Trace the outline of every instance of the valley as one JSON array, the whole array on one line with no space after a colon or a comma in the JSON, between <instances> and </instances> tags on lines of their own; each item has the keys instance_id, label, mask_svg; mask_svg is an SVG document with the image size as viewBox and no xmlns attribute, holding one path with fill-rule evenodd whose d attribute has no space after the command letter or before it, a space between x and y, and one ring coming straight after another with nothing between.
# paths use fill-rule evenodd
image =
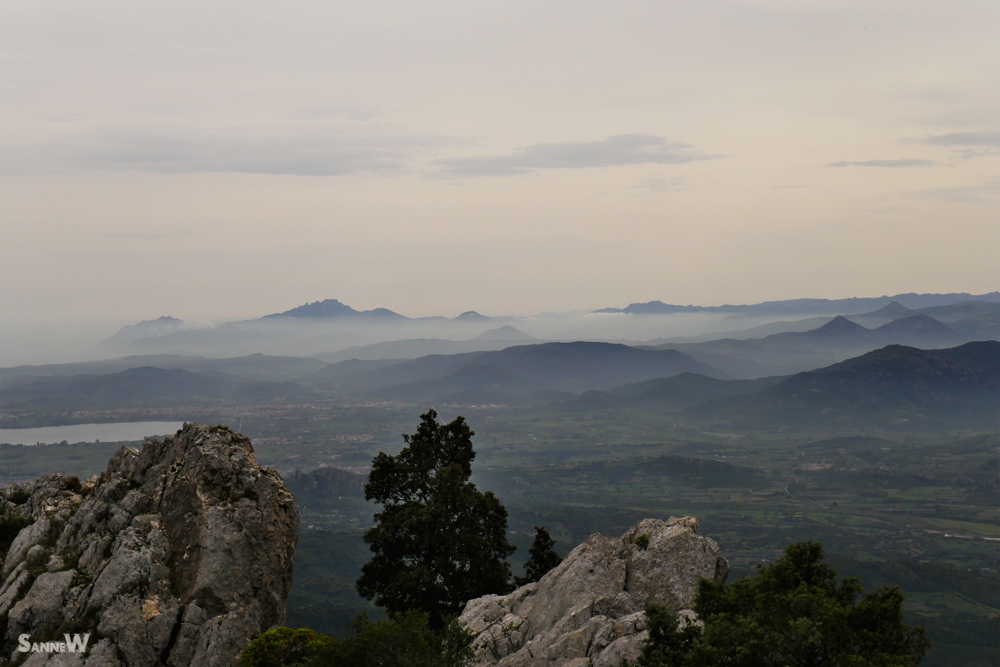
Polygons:
<instances>
[{"instance_id":1,"label":"valley","mask_svg":"<svg viewBox=\"0 0 1000 667\"><path fill-rule=\"evenodd\" d=\"M652 410L590 411L521 407L442 408L444 420L463 413L477 435L473 482L481 489L493 490L508 509L515 568L526 558L534 525L546 526L563 555L593 532L615 535L645 516L696 515L701 521L702 533L717 540L733 566L733 578L752 573L755 564L776 558L788 543L808 539L822 540L840 573L862 576L865 587L888 582L905 588L909 621L927 625L935 642L964 653L972 665L997 648L986 629L994 627L1000 614L1000 520L997 465L1000 435L952 432L804 429L761 430L696 428ZM310 405L250 406L214 411L191 407L185 419L239 425L253 441L258 462L281 472L297 497L302 527L294 585L288 602L289 622L343 635L348 620L369 605L352 587L368 555L360 536L378 509L364 501L362 484L372 456L379 451L398 452L422 408L415 405ZM27 480L57 467L84 478L97 473L121 443L0 447L0 470ZM934 661L939 652L932 650L925 664L949 664Z\"/></svg>"},{"instance_id":2,"label":"valley","mask_svg":"<svg viewBox=\"0 0 1000 667\"><path fill-rule=\"evenodd\" d=\"M642 518L695 515L732 564L732 577L754 574L756 565L776 559L788 544L809 539L822 541L834 565L845 575L860 576L866 589L886 583L904 588L907 621L927 626L935 646L923 664L946 665L958 654L967 665L987 665L996 651L1000 604L1000 342L941 338L943 330L893 306L877 317L898 317L871 329L838 315L805 329L749 338L670 345L630 345L601 341L486 340L493 349L428 354L407 359L377 358L381 353L450 347L427 340L353 349L373 358L250 356L145 355L99 362L2 369L0 427L15 428L109 422L182 421L227 425L251 438L259 464L279 471L296 497L302 527L287 622L340 636L360 610L378 613L353 587L369 551L361 538L379 508L363 498L371 458L382 451L395 455L423 412L432 405L446 422L461 414L475 432L474 483L495 493L509 512L509 540L519 548L510 561L519 573L536 525L547 527L562 555L593 533L619 534ZM2 483L25 481L56 470L85 479L99 473L122 443L103 442L25 446L0 444ZM959 304L952 315L993 312L994 304ZM772 375L745 373L749 363L790 372ZM828 365L801 368L817 358Z\"/></svg>"}]
</instances>

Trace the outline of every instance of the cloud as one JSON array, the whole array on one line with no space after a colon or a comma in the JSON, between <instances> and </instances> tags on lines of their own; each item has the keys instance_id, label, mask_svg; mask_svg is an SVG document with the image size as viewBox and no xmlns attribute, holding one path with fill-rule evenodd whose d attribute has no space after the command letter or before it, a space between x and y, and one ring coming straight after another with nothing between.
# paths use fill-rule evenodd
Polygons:
<instances>
[{"instance_id":1,"label":"cloud","mask_svg":"<svg viewBox=\"0 0 1000 667\"><path fill-rule=\"evenodd\" d=\"M903 195L909 199L932 199L952 203L987 204L993 204L1000 203L1000 180L989 180L974 186L944 187L932 188L908 192Z\"/></svg>"},{"instance_id":2,"label":"cloud","mask_svg":"<svg viewBox=\"0 0 1000 667\"><path fill-rule=\"evenodd\" d=\"M899 159L881 159L862 161L842 161L829 163L823 166L830 167L864 167L897 168L926 167L938 165L938 163L932 160L908 158L903 158Z\"/></svg>"},{"instance_id":3,"label":"cloud","mask_svg":"<svg viewBox=\"0 0 1000 667\"><path fill-rule=\"evenodd\" d=\"M927 145L964 148L969 147L981 147L1000 148L1000 131L978 131L974 132L969 132L951 133L924 138L921 142Z\"/></svg>"},{"instance_id":4,"label":"cloud","mask_svg":"<svg viewBox=\"0 0 1000 667\"><path fill-rule=\"evenodd\" d=\"M950 148L963 158L967 159L1000 153L1000 131L975 131L953 133L931 136L917 141L926 145Z\"/></svg>"},{"instance_id":5,"label":"cloud","mask_svg":"<svg viewBox=\"0 0 1000 667\"><path fill-rule=\"evenodd\" d=\"M655 163L660 164L678 164L721 157L717 155L707 155L694 150L691 145L677 142L671 142L662 137L636 134L610 136L602 141L549 143L531 145L503 155L474 156L438 159L433 164L442 171L455 175L476 176L521 174L544 169L582 169Z\"/></svg>"},{"instance_id":6,"label":"cloud","mask_svg":"<svg viewBox=\"0 0 1000 667\"><path fill-rule=\"evenodd\" d=\"M420 154L463 142L455 138L425 135L385 136L366 136L319 129L294 129L267 127L246 127L207 129L184 126L117 125L95 128L90 134L69 138L48 146L31 146L7 152L4 169L47 171L69 169L116 171L136 171L173 174L215 172L323 176L400 171L410 169Z\"/></svg>"},{"instance_id":7,"label":"cloud","mask_svg":"<svg viewBox=\"0 0 1000 667\"><path fill-rule=\"evenodd\" d=\"M667 179L659 178L642 181L630 187L634 189L647 190L653 192L664 192L682 190L691 190L690 186L686 184L686 179L679 177L674 177Z\"/></svg>"}]
</instances>

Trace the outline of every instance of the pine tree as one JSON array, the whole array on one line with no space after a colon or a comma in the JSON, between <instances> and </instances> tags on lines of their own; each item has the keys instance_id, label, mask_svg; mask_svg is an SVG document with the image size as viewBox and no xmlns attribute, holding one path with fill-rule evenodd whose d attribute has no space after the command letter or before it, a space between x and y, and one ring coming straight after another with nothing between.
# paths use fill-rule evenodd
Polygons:
<instances>
[{"instance_id":1,"label":"pine tree","mask_svg":"<svg viewBox=\"0 0 1000 667\"><path fill-rule=\"evenodd\" d=\"M382 452L374 458L364 497L382 504L383 510L375 515L376 525L363 536L375 555L362 568L362 575L357 582L358 592L394 615L411 609L426 612L435 631L443 627L447 617L456 614L467 600L493 593L503 594L511 589L511 573L506 558L517 549L507 541L507 511L492 492L480 493L469 480L474 456L472 432L461 416L447 424L440 424L433 408L423 415L416 434L402 436L407 445L396 457Z\"/></svg>"},{"instance_id":2,"label":"pine tree","mask_svg":"<svg viewBox=\"0 0 1000 667\"><path fill-rule=\"evenodd\" d=\"M535 538L529 550L530 558L525 564L525 577L515 577L518 586L538 581L547 573L560 564L562 560L553 549L555 542L544 527L535 526Z\"/></svg>"}]
</instances>

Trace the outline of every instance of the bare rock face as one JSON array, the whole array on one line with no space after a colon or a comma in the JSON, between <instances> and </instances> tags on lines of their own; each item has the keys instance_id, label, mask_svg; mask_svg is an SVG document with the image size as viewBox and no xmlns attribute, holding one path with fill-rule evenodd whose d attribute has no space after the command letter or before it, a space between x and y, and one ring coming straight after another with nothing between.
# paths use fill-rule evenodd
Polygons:
<instances>
[{"instance_id":1,"label":"bare rock face","mask_svg":"<svg viewBox=\"0 0 1000 667\"><path fill-rule=\"evenodd\" d=\"M293 556L298 534L298 511L279 473L258 466L249 439L224 428L187 424L174 437L146 441L141 451L125 446L111 458L106 472L84 484L60 474L46 476L31 485L0 489L0 517L24 516L35 522L21 529L5 554L0 551L0 660L31 665L77 665L89 667L229 666L238 664L240 653L256 635L284 621L284 603L292 581ZM86 653L18 653L19 636L28 635L31 643L63 641L64 634L89 634L90 638Z\"/></svg>"},{"instance_id":2,"label":"bare rock face","mask_svg":"<svg viewBox=\"0 0 1000 667\"><path fill-rule=\"evenodd\" d=\"M595 533L538 582L526 585L505 596L490 595L468 602L459 620L476 635L476 665L507 667L618 667L623 658L636 659L647 636L643 610L646 602L664 605L690 622L695 618L689 608L701 577L724 580L730 567L713 540L697 536L697 518L645 519L616 540Z\"/></svg>"}]
</instances>

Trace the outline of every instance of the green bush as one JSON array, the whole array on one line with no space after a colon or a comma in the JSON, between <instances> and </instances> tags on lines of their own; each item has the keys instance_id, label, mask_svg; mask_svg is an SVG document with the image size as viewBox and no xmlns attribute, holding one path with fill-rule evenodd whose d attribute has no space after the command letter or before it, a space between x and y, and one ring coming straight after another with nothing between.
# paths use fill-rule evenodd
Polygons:
<instances>
[{"instance_id":1,"label":"green bush","mask_svg":"<svg viewBox=\"0 0 1000 667\"><path fill-rule=\"evenodd\" d=\"M702 578L692 607L705 627L689 624L679 630L679 620L664 607L651 605L646 608L649 636L637 664L641 667L713 667L717 665L808 667L823 665L849 667L906 667L919 664L929 645L923 628L911 628L902 622L903 595L897 587L883 586L866 595L856 578L838 578L836 570L822 562L825 553L819 543L806 542L789 545L784 556L768 566L758 566L757 577L745 577L731 585Z\"/></svg>"},{"instance_id":2,"label":"green bush","mask_svg":"<svg viewBox=\"0 0 1000 667\"><path fill-rule=\"evenodd\" d=\"M16 485L15 485L9 494L8 499L12 504L21 505L27 503L31 496L31 492L28 488Z\"/></svg>"},{"instance_id":3,"label":"green bush","mask_svg":"<svg viewBox=\"0 0 1000 667\"><path fill-rule=\"evenodd\" d=\"M242 655L242 667L291 667L297 665L303 665L319 651L330 643L332 639L308 629L293 629L285 627L279 627L265 632L252 642Z\"/></svg>"},{"instance_id":4,"label":"green bush","mask_svg":"<svg viewBox=\"0 0 1000 667\"><path fill-rule=\"evenodd\" d=\"M14 540L22 529L34 523L34 518L23 516L15 512L0 514L0 563L5 558L10 547Z\"/></svg>"},{"instance_id":5,"label":"green bush","mask_svg":"<svg viewBox=\"0 0 1000 667\"><path fill-rule=\"evenodd\" d=\"M634 542L640 549L644 550L648 547L650 540L648 534L642 534L635 538Z\"/></svg>"},{"instance_id":6,"label":"green bush","mask_svg":"<svg viewBox=\"0 0 1000 667\"><path fill-rule=\"evenodd\" d=\"M473 636L452 618L440 632L434 632L430 626L428 614L415 610L399 613L394 618L371 622L364 613L353 622L354 636L341 640L332 640L309 661L310 667L380 667L387 664L396 667L462 667L470 662L473 654L472 645Z\"/></svg>"},{"instance_id":7,"label":"green bush","mask_svg":"<svg viewBox=\"0 0 1000 667\"><path fill-rule=\"evenodd\" d=\"M394 618L371 622L364 613L352 622L353 636L339 640L304 629L276 628L262 634L242 654L242 667L380 667L388 664L394 667L463 667L468 664L473 654L472 645L473 636L452 618L439 633L431 629L428 614L413 610L396 615Z\"/></svg>"}]
</instances>

